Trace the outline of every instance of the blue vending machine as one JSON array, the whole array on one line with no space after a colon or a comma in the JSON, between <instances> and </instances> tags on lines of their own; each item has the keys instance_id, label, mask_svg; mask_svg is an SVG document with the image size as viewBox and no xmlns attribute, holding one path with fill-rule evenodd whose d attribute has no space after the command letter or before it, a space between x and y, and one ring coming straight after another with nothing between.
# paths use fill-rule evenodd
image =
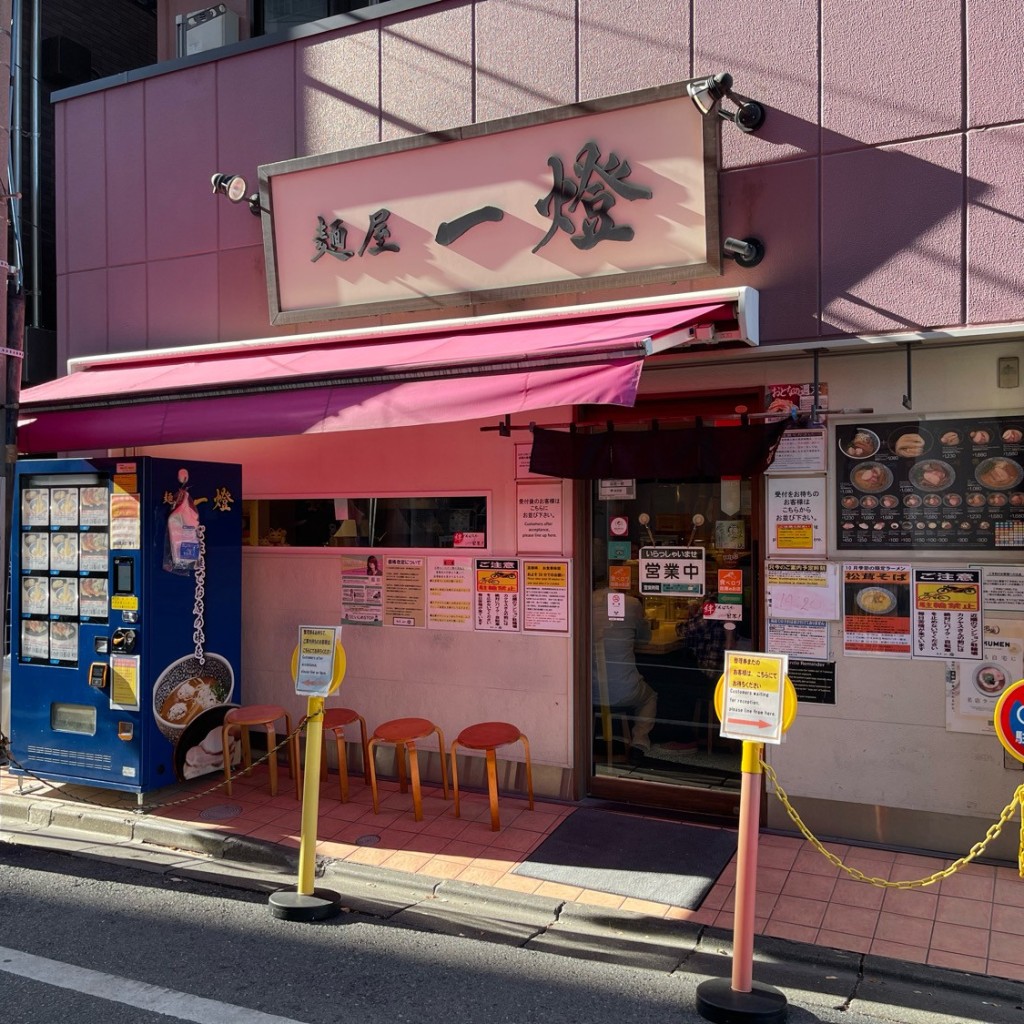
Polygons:
<instances>
[{"instance_id":1,"label":"blue vending machine","mask_svg":"<svg viewBox=\"0 0 1024 1024\"><path fill-rule=\"evenodd\" d=\"M21 461L16 468L11 537L11 771L48 780L117 789L142 794L174 782L223 769L219 729L227 709L240 703L241 537L241 469L238 465L142 457Z\"/></svg>"}]
</instances>

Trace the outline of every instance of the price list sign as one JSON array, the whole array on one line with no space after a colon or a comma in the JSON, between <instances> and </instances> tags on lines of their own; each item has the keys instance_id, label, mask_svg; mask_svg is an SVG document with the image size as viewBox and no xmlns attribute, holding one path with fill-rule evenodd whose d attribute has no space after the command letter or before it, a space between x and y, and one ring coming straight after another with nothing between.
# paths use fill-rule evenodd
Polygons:
<instances>
[{"instance_id":1,"label":"price list sign","mask_svg":"<svg viewBox=\"0 0 1024 1024\"><path fill-rule=\"evenodd\" d=\"M836 428L837 542L840 549L949 549L971 550L1024 548L1024 416L853 424Z\"/></svg>"}]
</instances>

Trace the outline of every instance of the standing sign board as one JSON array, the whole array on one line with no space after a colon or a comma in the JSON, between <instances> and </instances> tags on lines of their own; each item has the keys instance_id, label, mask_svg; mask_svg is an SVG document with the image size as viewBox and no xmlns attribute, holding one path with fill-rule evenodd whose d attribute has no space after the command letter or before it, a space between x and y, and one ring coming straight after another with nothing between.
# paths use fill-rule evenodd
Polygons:
<instances>
[{"instance_id":1,"label":"standing sign board","mask_svg":"<svg viewBox=\"0 0 1024 1024\"><path fill-rule=\"evenodd\" d=\"M301 696L316 697L327 697L340 682L345 670L345 657L340 642L341 626L300 626L298 644L294 656L293 671L296 693Z\"/></svg>"},{"instance_id":2,"label":"standing sign board","mask_svg":"<svg viewBox=\"0 0 1024 1024\"><path fill-rule=\"evenodd\" d=\"M721 737L763 743L780 743L784 731L789 725L795 713L795 694L787 676L788 656L784 654L727 651L724 674L721 683Z\"/></svg>"}]
</instances>

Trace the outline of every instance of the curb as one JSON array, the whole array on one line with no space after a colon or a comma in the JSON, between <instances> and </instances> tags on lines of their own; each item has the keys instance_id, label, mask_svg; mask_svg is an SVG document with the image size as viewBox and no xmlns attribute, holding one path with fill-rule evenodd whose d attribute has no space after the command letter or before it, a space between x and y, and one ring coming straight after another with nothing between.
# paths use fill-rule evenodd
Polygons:
<instances>
[{"instance_id":1,"label":"curb","mask_svg":"<svg viewBox=\"0 0 1024 1024\"><path fill-rule=\"evenodd\" d=\"M423 932L458 936L576 958L704 978L729 978L732 958L733 935L719 929L453 880L319 858L316 875L324 886L337 890L347 911ZM962 1020L987 1024L1020 1024L1024 983L758 935L754 947L754 979L791 993L791 1002L807 1011L844 1009L909 1024ZM17 845L45 847L207 883L269 894L294 882L299 852L264 841L98 808L0 797L0 837Z\"/></svg>"}]
</instances>

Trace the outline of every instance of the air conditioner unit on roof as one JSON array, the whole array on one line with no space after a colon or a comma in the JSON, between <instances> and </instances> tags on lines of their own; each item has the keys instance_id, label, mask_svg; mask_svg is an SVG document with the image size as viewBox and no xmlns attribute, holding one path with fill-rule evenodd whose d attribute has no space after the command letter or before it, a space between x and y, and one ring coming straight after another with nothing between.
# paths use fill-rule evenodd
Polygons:
<instances>
[{"instance_id":1,"label":"air conditioner unit on roof","mask_svg":"<svg viewBox=\"0 0 1024 1024\"><path fill-rule=\"evenodd\" d=\"M176 15L177 53L179 57L191 55L231 44L239 40L239 16L221 3L183 15Z\"/></svg>"}]
</instances>

